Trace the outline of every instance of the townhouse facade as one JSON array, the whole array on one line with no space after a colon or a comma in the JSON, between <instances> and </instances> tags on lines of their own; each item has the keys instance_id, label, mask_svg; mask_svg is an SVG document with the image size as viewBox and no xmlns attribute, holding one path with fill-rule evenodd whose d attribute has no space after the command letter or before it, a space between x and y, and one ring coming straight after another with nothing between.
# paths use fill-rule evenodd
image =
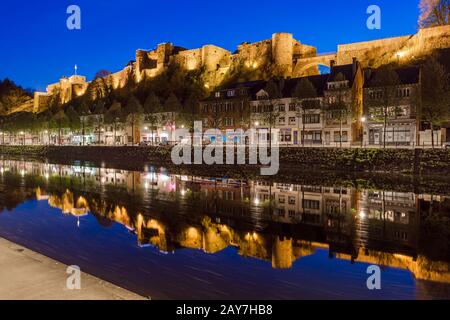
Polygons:
<instances>
[{"instance_id":1,"label":"townhouse facade","mask_svg":"<svg viewBox=\"0 0 450 320\"><path fill-rule=\"evenodd\" d=\"M220 89L214 92L206 99L200 102L198 111L202 118L203 129L218 129L224 133L228 130L242 129L244 131L252 128L250 105L252 99L259 90L265 85L266 81L253 81L233 84ZM219 138L226 142L227 138L225 134L221 138L214 135L203 137L207 140L214 140Z\"/></svg>"},{"instance_id":2,"label":"townhouse facade","mask_svg":"<svg viewBox=\"0 0 450 320\"><path fill-rule=\"evenodd\" d=\"M348 147L360 140L362 131L362 111L363 73L360 65L355 59L352 64L341 66L332 65L330 74L283 80L280 82L281 98L271 99L268 93L264 88L260 89L250 103L252 129L276 131L280 145L291 146L344 146ZM305 80L310 81L316 92L316 97L302 98L296 97L295 92L296 85Z\"/></svg>"},{"instance_id":3,"label":"townhouse facade","mask_svg":"<svg viewBox=\"0 0 450 320\"><path fill-rule=\"evenodd\" d=\"M398 77L398 84L388 87L382 87L373 84L377 76L378 71L366 70L365 74L364 101L365 117L363 146L405 146L412 147L419 146L432 138L426 136L431 133L421 130L421 122L418 118L418 112L420 97L420 69L417 67L408 67L394 70ZM440 140L436 131L436 142Z\"/></svg>"}]
</instances>

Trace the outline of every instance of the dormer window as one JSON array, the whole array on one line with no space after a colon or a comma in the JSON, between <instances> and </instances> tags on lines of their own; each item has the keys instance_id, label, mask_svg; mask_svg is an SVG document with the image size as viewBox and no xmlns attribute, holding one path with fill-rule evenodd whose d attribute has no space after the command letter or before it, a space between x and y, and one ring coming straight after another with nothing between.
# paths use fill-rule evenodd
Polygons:
<instances>
[{"instance_id":1,"label":"dormer window","mask_svg":"<svg viewBox=\"0 0 450 320\"><path fill-rule=\"evenodd\" d=\"M227 97L234 97L235 95L235 90L228 90L227 93Z\"/></svg>"},{"instance_id":2,"label":"dormer window","mask_svg":"<svg viewBox=\"0 0 450 320\"><path fill-rule=\"evenodd\" d=\"M218 91L219 92L215 92L215 96L216 98L220 98L221 97L221 93Z\"/></svg>"},{"instance_id":3,"label":"dormer window","mask_svg":"<svg viewBox=\"0 0 450 320\"><path fill-rule=\"evenodd\" d=\"M268 100L269 96L268 96L267 92L263 91L265 90L260 90L256 95L257 100Z\"/></svg>"}]
</instances>

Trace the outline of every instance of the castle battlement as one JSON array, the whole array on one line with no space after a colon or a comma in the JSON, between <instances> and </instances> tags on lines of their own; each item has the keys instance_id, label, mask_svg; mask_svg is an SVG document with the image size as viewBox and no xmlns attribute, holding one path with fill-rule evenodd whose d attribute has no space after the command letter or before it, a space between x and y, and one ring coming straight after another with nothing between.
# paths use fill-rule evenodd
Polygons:
<instances>
[{"instance_id":1,"label":"castle battlement","mask_svg":"<svg viewBox=\"0 0 450 320\"><path fill-rule=\"evenodd\" d=\"M174 64L187 71L202 70L202 76L206 87L211 88L219 86L229 77L238 71L245 72L260 79L273 76L292 77L299 77L319 74L319 65L330 66L332 60L338 65L350 64L355 57L365 67L376 67L393 62L404 63L428 54L434 50L450 47L450 25L418 30L417 34L369 41L338 45L336 53L323 55L317 54L317 50L314 46L303 44L294 38L292 33L274 33L271 38L257 42L240 44L234 54L226 49L210 44L194 49L188 49L169 43L161 43L154 49L149 51L142 49L136 50L135 62L127 65L124 69L107 76L106 82L116 89L124 86L131 76L138 82L145 78L152 78L164 72L170 64ZM61 102L65 103L69 101L76 95L83 95L89 83L84 76L73 76L62 79L57 83L49 85L45 93L38 92L35 96L34 111L42 110L45 104L42 100L48 100L50 96L57 92L61 93Z\"/></svg>"}]
</instances>

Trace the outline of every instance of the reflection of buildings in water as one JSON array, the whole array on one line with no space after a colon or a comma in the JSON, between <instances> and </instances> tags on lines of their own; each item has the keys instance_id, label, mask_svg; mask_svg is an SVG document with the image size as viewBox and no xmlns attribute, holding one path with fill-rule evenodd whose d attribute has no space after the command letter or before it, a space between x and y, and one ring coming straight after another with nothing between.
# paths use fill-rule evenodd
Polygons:
<instances>
[{"instance_id":1,"label":"reflection of buildings in water","mask_svg":"<svg viewBox=\"0 0 450 320\"><path fill-rule=\"evenodd\" d=\"M358 220L359 239L362 246L376 247L380 247L387 243L395 244L390 247L398 253L403 253L413 255L417 246L420 223L420 216L418 208L419 200L418 196L412 193L381 191L363 191L361 195L361 207L357 216Z\"/></svg>"},{"instance_id":2,"label":"reflection of buildings in water","mask_svg":"<svg viewBox=\"0 0 450 320\"><path fill-rule=\"evenodd\" d=\"M212 254L231 246L236 247L240 255L269 261L274 268L290 268L299 258L313 254L319 248L330 250L330 256L359 262L372 263L410 270L419 279L450 282L448 264L443 262L433 262L418 252L420 225L420 203L433 201L440 203L446 201L445 197L373 190L357 190L347 187L310 186L259 181L245 181L174 175L169 175L164 171L133 172L121 170L47 164L18 161L3 161L0 171L16 174L20 177L35 175L45 178L36 188L36 199L47 200L51 206L61 209L65 213L80 216L90 212L119 223L136 233L139 246L153 245L163 252L170 252L179 248L189 248L201 250ZM108 187L141 195L145 201L151 194L163 207L140 208L119 199L103 197ZM80 183L72 185L84 193L82 197L66 190L60 195L52 191L49 196L44 190L54 185L52 178L66 178ZM184 212L193 209L188 206L194 203L197 211L188 216L178 215L179 211L170 211L169 203L182 203Z\"/></svg>"},{"instance_id":3,"label":"reflection of buildings in water","mask_svg":"<svg viewBox=\"0 0 450 320\"><path fill-rule=\"evenodd\" d=\"M36 191L36 194L39 200L43 200L43 199L47 198L48 204L52 207L60 209L64 214L70 214L74 216L79 217L86 216L90 211L87 201L84 197L80 196L75 199L73 193L67 190L60 196L51 195L49 196L42 196L42 193L39 187Z\"/></svg>"}]
</instances>

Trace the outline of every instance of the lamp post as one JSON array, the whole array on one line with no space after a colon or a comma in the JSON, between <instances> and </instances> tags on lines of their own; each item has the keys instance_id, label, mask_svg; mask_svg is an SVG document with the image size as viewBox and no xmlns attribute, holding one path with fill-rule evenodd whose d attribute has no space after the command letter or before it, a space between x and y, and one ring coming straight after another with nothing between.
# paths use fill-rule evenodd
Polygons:
<instances>
[{"instance_id":1,"label":"lamp post","mask_svg":"<svg viewBox=\"0 0 450 320\"><path fill-rule=\"evenodd\" d=\"M367 120L365 116L364 115L361 119L362 128L361 141L361 148L363 148L364 136L364 124L365 124Z\"/></svg>"}]
</instances>

